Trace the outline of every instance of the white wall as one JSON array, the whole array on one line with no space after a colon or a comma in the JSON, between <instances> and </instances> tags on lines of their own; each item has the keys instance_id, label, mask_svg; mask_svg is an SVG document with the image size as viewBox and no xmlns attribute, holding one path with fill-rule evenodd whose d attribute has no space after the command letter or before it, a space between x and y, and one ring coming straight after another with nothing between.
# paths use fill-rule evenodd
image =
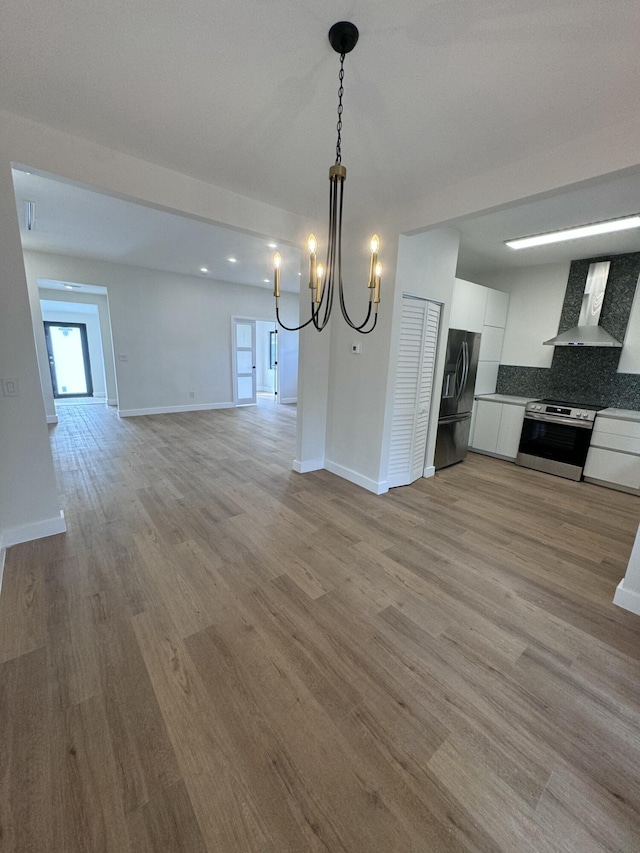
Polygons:
<instances>
[{"instance_id":1,"label":"white wall","mask_svg":"<svg viewBox=\"0 0 640 853\"><path fill-rule=\"evenodd\" d=\"M502 364L533 367L550 367L555 349L550 346L543 346L543 341L553 337L557 334L569 272L570 263L562 263L529 267L475 276L482 284L510 293L510 298L501 359Z\"/></svg>"},{"instance_id":2,"label":"white wall","mask_svg":"<svg viewBox=\"0 0 640 853\"><path fill-rule=\"evenodd\" d=\"M72 305L58 307L59 303L41 298L42 321L83 324L86 326L88 352L93 392L94 397L106 397L106 387L103 355L99 320L97 306L87 305L87 309L93 308L95 310L74 311Z\"/></svg>"},{"instance_id":3,"label":"white wall","mask_svg":"<svg viewBox=\"0 0 640 853\"><path fill-rule=\"evenodd\" d=\"M268 288L240 286L198 277L184 276L88 259L34 252L29 257L29 271L37 277L102 286L108 289L120 415L127 415L160 410L182 410L233 405L231 346L231 316L272 319L274 312L272 292ZM282 318L291 322L297 314L297 294L283 293L281 300Z\"/></svg>"},{"instance_id":4,"label":"white wall","mask_svg":"<svg viewBox=\"0 0 640 853\"><path fill-rule=\"evenodd\" d=\"M0 158L0 316L0 378L17 380L19 392L15 397L0 396L0 548L13 543L64 530L51 455L34 340L10 167L9 158Z\"/></svg>"}]
</instances>

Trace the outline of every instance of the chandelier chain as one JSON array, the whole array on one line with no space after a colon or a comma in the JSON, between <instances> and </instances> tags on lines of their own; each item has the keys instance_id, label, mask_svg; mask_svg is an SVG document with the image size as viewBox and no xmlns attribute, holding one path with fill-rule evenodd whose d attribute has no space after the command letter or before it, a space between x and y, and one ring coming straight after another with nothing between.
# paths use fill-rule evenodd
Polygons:
<instances>
[{"instance_id":1,"label":"chandelier chain","mask_svg":"<svg viewBox=\"0 0 640 853\"><path fill-rule=\"evenodd\" d=\"M345 55L343 52L340 56L339 87L338 90L338 102L337 115L338 113L337 130L336 159L336 165L341 165L341 139L342 121L343 107L342 100L344 92L343 82L344 76L344 63Z\"/></svg>"}]
</instances>

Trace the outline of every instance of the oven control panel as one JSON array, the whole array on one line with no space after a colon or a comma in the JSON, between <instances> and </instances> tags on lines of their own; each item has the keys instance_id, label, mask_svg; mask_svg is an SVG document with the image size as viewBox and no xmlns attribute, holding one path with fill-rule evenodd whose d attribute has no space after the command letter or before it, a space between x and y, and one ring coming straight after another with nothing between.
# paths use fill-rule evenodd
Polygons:
<instances>
[{"instance_id":1,"label":"oven control panel","mask_svg":"<svg viewBox=\"0 0 640 853\"><path fill-rule=\"evenodd\" d=\"M541 400L543 401L534 401L526 404L526 413L536 414L541 416L548 415L568 420L577 420L594 422L597 411L592 409L574 407L569 404L564 404Z\"/></svg>"}]
</instances>

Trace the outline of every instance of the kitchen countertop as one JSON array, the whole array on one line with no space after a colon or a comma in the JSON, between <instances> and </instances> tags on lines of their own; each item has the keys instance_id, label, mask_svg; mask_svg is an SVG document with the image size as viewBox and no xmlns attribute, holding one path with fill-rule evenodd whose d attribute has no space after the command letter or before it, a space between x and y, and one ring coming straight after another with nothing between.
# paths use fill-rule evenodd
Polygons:
<instances>
[{"instance_id":1,"label":"kitchen countertop","mask_svg":"<svg viewBox=\"0 0 640 853\"><path fill-rule=\"evenodd\" d=\"M497 394L493 394L477 395L474 399L499 403L517 405L523 406L538 398L521 397ZM640 420L640 413L636 413L639 417ZM619 410L611 410L615 412Z\"/></svg>"},{"instance_id":2,"label":"kitchen countertop","mask_svg":"<svg viewBox=\"0 0 640 853\"><path fill-rule=\"evenodd\" d=\"M597 416L623 420L632 421L640 423L640 411L619 409L615 408L607 408L600 411Z\"/></svg>"}]
</instances>

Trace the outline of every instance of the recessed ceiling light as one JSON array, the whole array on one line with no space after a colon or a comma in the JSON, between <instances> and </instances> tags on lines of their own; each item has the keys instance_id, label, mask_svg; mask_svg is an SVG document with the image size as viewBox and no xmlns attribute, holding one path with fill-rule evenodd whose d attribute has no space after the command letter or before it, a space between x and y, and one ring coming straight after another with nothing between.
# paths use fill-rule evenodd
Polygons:
<instances>
[{"instance_id":1,"label":"recessed ceiling light","mask_svg":"<svg viewBox=\"0 0 640 853\"><path fill-rule=\"evenodd\" d=\"M262 282L269 283L270 281L270 279L266 278L262 280L264 281Z\"/></svg>"},{"instance_id":2,"label":"recessed ceiling light","mask_svg":"<svg viewBox=\"0 0 640 853\"><path fill-rule=\"evenodd\" d=\"M517 250L571 240L640 227L640 215L634 215L628 217L575 227L528 237L505 241L507 246Z\"/></svg>"},{"instance_id":3,"label":"recessed ceiling light","mask_svg":"<svg viewBox=\"0 0 640 853\"><path fill-rule=\"evenodd\" d=\"M238 260L234 257L229 257L228 260L231 263L236 263L237 261Z\"/></svg>"},{"instance_id":4,"label":"recessed ceiling light","mask_svg":"<svg viewBox=\"0 0 640 853\"><path fill-rule=\"evenodd\" d=\"M268 244L269 249L270 248L273 249L277 248L277 244L272 242Z\"/></svg>"},{"instance_id":5,"label":"recessed ceiling light","mask_svg":"<svg viewBox=\"0 0 640 853\"><path fill-rule=\"evenodd\" d=\"M298 276L300 276L303 274L300 272L298 272Z\"/></svg>"},{"instance_id":6,"label":"recessed ceiling light","mask_svg":"<svg viewBox=\"0 0 640 853\"><path fill-rule=\"evenodd\" d=\"M81 285L77 284L64 283L64 288L66 289L73 290L77 289L81 289Z\"/></svg>"},{"instance_id":7,"label":"recessed ceiling light","mask_svg":"<svg viewBox=\"0 0 640 853\"><path fill-rule=\"evenodd\" d=\"M208 268L204 267L201 267L200 270L200 272L204 273L208 273Z\"/></svg>"}]
</instances>

